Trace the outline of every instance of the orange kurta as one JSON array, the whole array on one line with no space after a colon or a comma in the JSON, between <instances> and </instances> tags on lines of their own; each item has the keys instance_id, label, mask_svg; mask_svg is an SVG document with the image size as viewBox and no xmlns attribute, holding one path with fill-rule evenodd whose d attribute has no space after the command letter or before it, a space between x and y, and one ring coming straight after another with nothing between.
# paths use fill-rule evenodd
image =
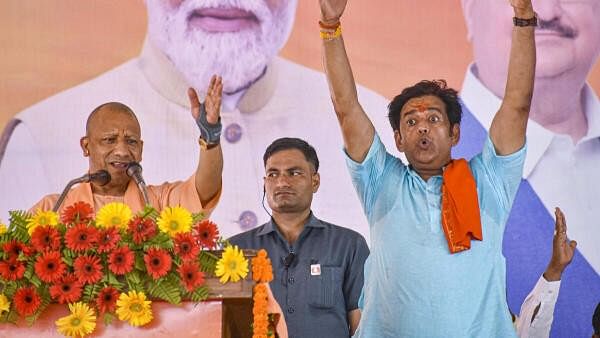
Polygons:
<instances>
[{"instance_id":1,"label":"orange kurta","mask_svg":"<svg viewBox=\"0 0 600 338\"><path fill-rule=\"evenodd\" d=\"M195 186L195 174L185 181L167 182L160 185L147 185L148 197L152 206L159 211L168 206L181 206L194 213L203 212L208 217L215 207L220 197L221 191L219 191L215 197L204 206L202 205ZM95 210L99 210L102 206L110 201L115 201L118 197L109 197L93 194L90 183L83 183L70 190L58 211L60 215L63 209L79 201L85 202L93 206ZM130 181L121 202L131 207L132 212L136 213L143 210L144 206L143 195L133 180ZM32 213L39 209L46 210L51 210L59 197L59 194L51 194L44 197L30 209Z\"/></svg>"}]
</instances>

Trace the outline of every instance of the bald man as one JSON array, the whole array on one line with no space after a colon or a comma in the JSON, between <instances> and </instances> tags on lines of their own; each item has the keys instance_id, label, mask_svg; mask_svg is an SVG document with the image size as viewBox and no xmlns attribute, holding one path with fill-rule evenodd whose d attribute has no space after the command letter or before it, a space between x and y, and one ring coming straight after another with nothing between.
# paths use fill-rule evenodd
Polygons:
<instances>
[{"instance_id":1,"label":"bald man","mask_svg":"<svg viewBox=\"0 0 600 338\"><path fill-rule=\"evenodd\" d=\"M84 156L89 158L89 172L94 173L100 170L106 170L112 178L107 184L102 185L96 182L84 183L70 190L61 206L63 208L79 201L87 202L97 210L104 205L111 202L120 202L129 205L134 213L144 209L145 203L143 194L126 172L130 162L142 162L143 142L141 138L141 129L137 117L131 109L122 103L110 102L97 107L89 116L86 125L86 135L80 139L80 145ZM171 205L180 205L193 212L203 211L208 213L214 209L220 195L223 160L220 144L220 108L223 84L220 77L212 76L204 104L200 104L196 91L190 87L188 91L192 115L201 131L199 142L200 148L198 165L194 174L186 180L171 183L167 182L157 186L152 185L148 186L148 202L155 208L159 210ZM56 194L46 196L31 209L51 210L60 196Z\"/></svg>"}]
</instances>

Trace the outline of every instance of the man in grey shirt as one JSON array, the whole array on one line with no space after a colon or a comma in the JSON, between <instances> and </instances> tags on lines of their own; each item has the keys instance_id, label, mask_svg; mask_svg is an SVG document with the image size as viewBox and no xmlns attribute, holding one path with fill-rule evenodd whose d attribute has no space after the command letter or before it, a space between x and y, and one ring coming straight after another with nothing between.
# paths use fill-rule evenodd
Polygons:
<instances>
[{"instance_id":1,"label":"man in grey shirt","mask_svg":"<svg viewBox=\"0 0 600 338\"><path fill-rule=\"evenodd\" d=\"M363 285L363 266L369 252L365 239L355 231L320 220L311 211L311 202L320 185L319 162L316 152L307 142L297 138L281 138L274 141L267 149L263 157L265 169L264 192L272 212L271 220L259 227L232 237L229 242L242 248L265 249L272 261L275 278L270 284L273 294L283 310L290 338L299 337L350 337L354 332L360 319L358 301Z\"/></svg>"}]
</instances>

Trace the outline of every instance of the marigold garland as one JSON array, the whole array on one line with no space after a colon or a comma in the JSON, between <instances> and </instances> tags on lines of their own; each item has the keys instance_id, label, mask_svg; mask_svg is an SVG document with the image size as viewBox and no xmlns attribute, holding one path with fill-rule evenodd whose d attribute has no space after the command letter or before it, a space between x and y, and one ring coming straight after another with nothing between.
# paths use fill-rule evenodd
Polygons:
<instances>
[{"instance_id":1,"label":"marigold garland","mask_svg":"<svg viewBox=\"0 0 600 338\"><path fill-rule=\"evenodd\" d=\"M273 276L271 260L268 257L266 250L260 249L257 253L256 257L252 258L252 279L258 283L254 286L253 305L253 338L259 338L268 337L269 333L268 300L267 283L273 280Z\"/></svg>"}]
</instances>

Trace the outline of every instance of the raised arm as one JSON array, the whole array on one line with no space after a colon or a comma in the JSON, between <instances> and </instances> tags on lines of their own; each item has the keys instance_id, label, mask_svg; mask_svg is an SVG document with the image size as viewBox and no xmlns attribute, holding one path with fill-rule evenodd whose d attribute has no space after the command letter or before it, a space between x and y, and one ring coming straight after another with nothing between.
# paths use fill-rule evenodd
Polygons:
<instances>
[{"instance_id":1,"label":"raised arm","mask_svg":"<svg viewBox=\"0 0 600 338\"><path fill-rule=\"evenodd\" d=\"M496 114L490 128L490 137L499 155L506 155L514 153L524 145L526 129L533 91L536 58L534 26L515 26L513 28L511 49L506 87L503 101L499 110ZM531 0L510 0L516 18L525 19L532 19L535 15Z\"/></svg>"},{"instance_id":2,"label":"raised arm","mask_svg":"<svg viewBox=\"0 0 600 338\"><path fill-rule=\"evenodd\" d=\"M190 100L192 116L197 123L201 131L199 163L195 175L195 179L196 189L203 207L219 193L222 183L223 159L222 150L220 144L221 125L220 120L220 110L223 84L220 76L213 75L208 88L204 104L202 106L196 92L193 88L188 88L188 95Z\"/></svg>"},{"instance_id":3,"label":"raised arm","mask_svg":"<svg viewBox=\"0 0 600 338\"><path fill-rule=\"evenodd\" d=\"M342 131L346 152L354 161L362 162L365 158L374 136L375 129L358 101L356 86L341 34L340 19L348 0L320 0L321 12L321 29L323 41L323 62L329 85L333 105Z\"/></svg>"}]
</instances>

